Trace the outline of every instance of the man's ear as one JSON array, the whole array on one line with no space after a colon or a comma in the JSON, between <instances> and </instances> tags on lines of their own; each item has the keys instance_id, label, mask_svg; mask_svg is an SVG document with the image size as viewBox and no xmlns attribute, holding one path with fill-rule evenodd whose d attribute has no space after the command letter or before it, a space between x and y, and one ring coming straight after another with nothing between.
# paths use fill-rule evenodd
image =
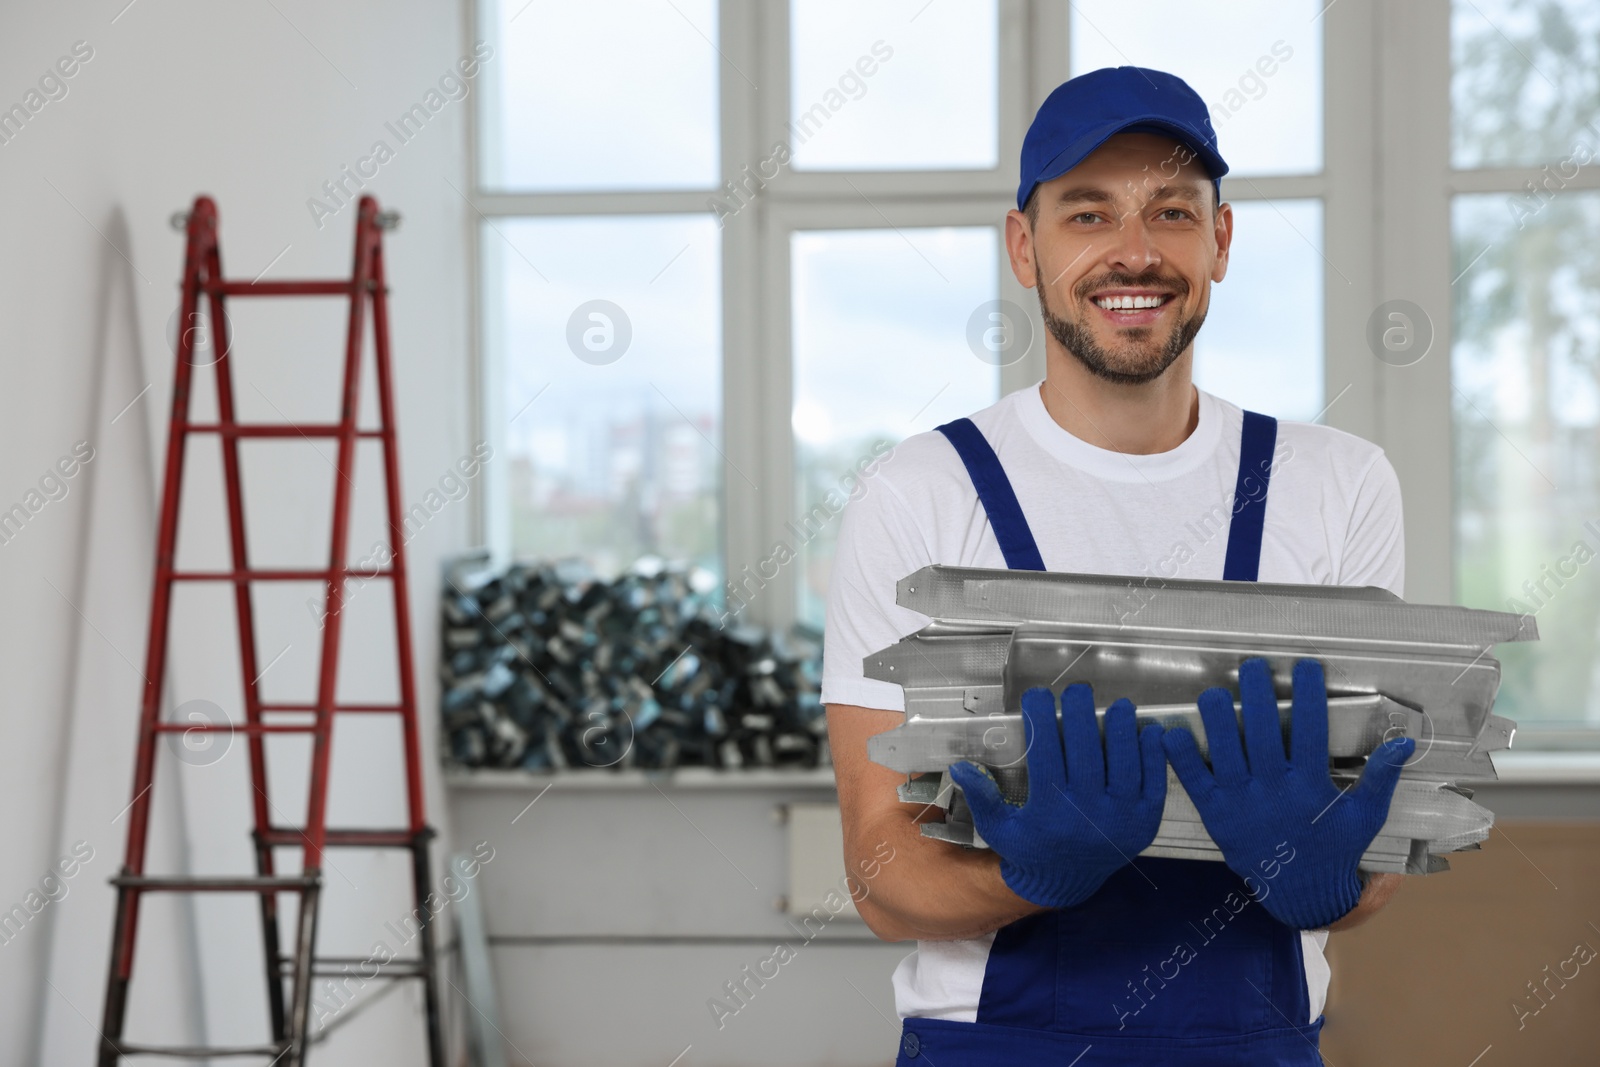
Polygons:
<instances>
[{"instance_id":1,"label":"man's ear","mask_svg":"<svg viewBox=\"0 0 1600 1067\"><path fill-rule=\"evenodd\" d=\"M1032 288L1037 284L1038 270L1032 229L1024 212L1013 209L1008 211L1006 218L1005 235L1007 251L1012 271L1019 284L1026 288Z\"/></svg>"},{"instance_id":2,"label":"man's ear","mask_svg":"<svg viewBox=\"0 0 1600 1067\"><path fill-rule=\"evenodd\" d=\"M1216 246L1216 258L1211 276L1213 282L1218 283L1224 280L1227 270L1233 232L1233 216L1231 204L1224 202L1219 205L1217 210L1214 231Z\"/></svg>"}]
</instances>

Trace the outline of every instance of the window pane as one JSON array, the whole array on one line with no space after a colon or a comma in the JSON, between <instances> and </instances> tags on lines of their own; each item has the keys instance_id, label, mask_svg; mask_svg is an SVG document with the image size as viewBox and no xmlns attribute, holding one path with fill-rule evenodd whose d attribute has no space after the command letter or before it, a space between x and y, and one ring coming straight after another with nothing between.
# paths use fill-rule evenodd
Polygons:
<instances>
[{"instance_id":1,"label":"window pane","mask_svg":"<svg viewBox=\"0 0 1600 1067\"><path fill-rule=\"evenodd\" d=\"M719 500L724 464L721 455L720 240L715 220L707 216L500 219L483 227L487 341L503 368L504 396L489 416L505 419L513 552L520 557L585 556L603 575L613 576L645 553L690 560L720 576Z\"/></svg>"},{"instance_id":2,"label":"window pane","mask_svg":"<svg viewBox=\"0 0 1600 1067\"><path fill-rule=\"evenodd\" d=\"M790 139L794 166L799 169L840 170L988 169L997 164L997 0L929 4L927 0L889 0L865 5L855 0L796 0L791 5Z\"/></svg>"},{"instance_id":3,"label":"window pane","mask_svg":"<svg viewBox=\"0 0 1600 1067\"><path fill-rule=\"evenodd\" d=\"M714 187L719 184L717 0L586 0L582 3L555 4L510 0L485 0L496 52L483 66L482 184L487 189L536 191Z\"/></svg>"},{"instance_id":4,"label":"window pane","mask_svg":"<svg viewBox=\"0 0 1600 1067\"><path fill-rule=\"evenodd\" d=\"M1600 587L1592 560L1600 550L1600 383L1600 252L1592 236L1600 230L1600 193L1570 192L1557 197L1534 216L1517 219L1509 209L1510 193L1459 197L1453 208L1455 270L1463 273L1455 286L1453 371L1455 412L1456 577L1458 598L1464 605L1536 614L1541 641L1502 645L1495 652L1505 668L1496 710L1516 720L1600 724L1600 691L1594 666L1600 653Z\"/></svg>"},{"instance_id":5,"label":"window pane","mask_svg":"<svg viewBox=\"0 0 1600 1067\"><path fill-rule=\"evenodd\" d=\"M797 232L791 238L794 374L792 422L796 454L797 519L790 532L797 537L799 619L820 629L837 528L838 507L853 489L857 465L910 436L989 405L998 398L999 372L995 358L980 359L968 345L969 321L997 296L998 232L992 227Z\"/></svg>"},{"instance_id":6,"label":"window pane","mask_svg":"<svg viewBox=\"0 0 1600 1067\"><path fill-rule=\"evenodd\" d=\"M1571 179L1573 151L1581 146L1576 162L1580 167L1600 152L1600 6L1592 0L1548 0L1535 4L1509 0L1457 0L1452 6L1452 150L1454 166L1462 168L1546 164Z\"/></svg>"},{"instance_id":7,"label":"window pane","mask_svg":"<svg viewBox=\"0 0 1600 1067\"><path fill-rule=\"evenodd\" d=\"M1169 72L1187 81L1208 105L1221 154L1235 176L1317 173L1323 166L1322 10L1327 0L1233 0L1223 8L1180 0L1077 0L1072 5L1070 70L1075 74L1110 66L1135 65Z\"/></svg>"},{"instance_id":8,"label":"window pane","mask_svg":"<svg viewBox=\"0 0 1600 1067\"><path fill-rule=\"evenodd\" d=\"M1234 203L1234 237L1225 281L1213 285L1207 318L1196 340L1194 379L1198 386L1245 408L1286 419L1312 420L1324 407L1324 278L1322 204L1320 200Z\"/></svg>"}]
</instances>

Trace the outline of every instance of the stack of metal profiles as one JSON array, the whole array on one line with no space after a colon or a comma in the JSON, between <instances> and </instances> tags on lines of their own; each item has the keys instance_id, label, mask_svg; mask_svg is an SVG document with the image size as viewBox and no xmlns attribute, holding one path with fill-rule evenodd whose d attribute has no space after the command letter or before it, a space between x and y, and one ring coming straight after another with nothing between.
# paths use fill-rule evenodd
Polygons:
<instances>
[{"instance_id":1,"label":"stack of metal profiles","mask_svg":"<svg viewBox=\"0 0 1600 1067\"><path fill-rule=\"evenodd\" d=\"M1038 685L1058 693L1074 682L1091 683L1099 715L1116 697L1130 698L1140 720L1187 726L1208 753L1196 699L1205 688L1220 685L1238 694L1238 665L1248 657L1263 656L1271 666L1287 740L1293 664L1306 656L1322 663L1328 690L1330 774L1341 790L1357 781L1368 755L1385 739L1408 735L1418 742L1398 784L1387 820L1360 863L1369 871L1422 874L1448 869L1442 853L1479 847L1492 826L1492 813L1472 801L1466 783L1497 778L1489 753L1510 747L1516 723L1492 713L1501 667L1488 653L1496 643L1538 639L1533 616L1446 606L1410 605L1382 588L1181 580L932 565L899 581L896 602L933 620L920 630L864 659L865 676L899 684L905 692L906 723L869 740L871 760L914 777L898 790L901 800L945 807L947 821L923 823L924 835L984 848L959 789L943 774L951 763L967 759L990 768L1008 800L1021 805L1028 794L1020 695ZM1170 765L1167 800L1158 836L1143 856L1222 860Z\"/></svg>"}]
</instances>

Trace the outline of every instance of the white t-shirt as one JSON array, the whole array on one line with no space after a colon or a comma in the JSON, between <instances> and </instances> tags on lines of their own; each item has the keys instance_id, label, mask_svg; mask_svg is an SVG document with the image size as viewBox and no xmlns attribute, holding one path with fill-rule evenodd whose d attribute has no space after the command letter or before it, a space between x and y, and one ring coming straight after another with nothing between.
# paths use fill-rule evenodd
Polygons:
<instances>
[{"instance_id":1,"label":"white t-shirt","mask_svg":"<svg viewBox=\"0 0 1600 1067\"><path fill-rule=\"evenodd\" d=\"M1198 388L1199 414L1196 430L1173 450L1151 455L1124 454L1095 447L1064 430L1047 412L1037 382L970 416L999 457L1049 571L1207 579L1221 579L1239 462L1242 410ZM1007 566L964 464L943 434L933 430L910 437L879 461L842 517L828 593L821 693L822 703L904 711L901 687L863 676L863 658L926 626L929 617L894 603L898 579L931 563L1000 568ZM1403 596L1404 553L1399 483L1381 448L1353 435L1322 425L1279 421L1268 493L1258 579L1267 582L1380 586ZM896 968L893 978L898 1015L975 1021L992 934L974 939L924 942ZM1302 932L1311 1020L1322 1014L1330 973L1323 953L1328 931Z\"/></svg>"}]
</instances>

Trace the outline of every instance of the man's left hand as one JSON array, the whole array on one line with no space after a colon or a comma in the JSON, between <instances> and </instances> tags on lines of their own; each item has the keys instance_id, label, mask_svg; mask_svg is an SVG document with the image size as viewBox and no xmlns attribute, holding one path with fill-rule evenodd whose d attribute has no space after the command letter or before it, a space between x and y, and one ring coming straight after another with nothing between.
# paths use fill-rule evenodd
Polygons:
<instances>
[{"instance_id":1,"label":"man's left hand","mask_svg":"<svg viewBox=\"0 0 1600 1067\"><path fill-rule=\"evenodd\" d=\"M1210 769L1202 758L1191 732L1181 727L1168 730L1162 740L1169 760L1231 870L1265 889L1256 899L1280 922L1303 930L1326 927L1354 909L1363 890L1356 866L1385 821L1402 765L1415 749L1413 738L1387 740L1371 754L1359 781L1341 794L1329 775L1327 695L1322 667L1315 659L1298 660L1293 672L1290 754L1286 756L1270 668L1264 659L1255 656L1241 664L1239 674L1246 761L1232 694L1221 688L1206 689L1197 700L1209 745Z\"/></svg>"}]
</instances>

